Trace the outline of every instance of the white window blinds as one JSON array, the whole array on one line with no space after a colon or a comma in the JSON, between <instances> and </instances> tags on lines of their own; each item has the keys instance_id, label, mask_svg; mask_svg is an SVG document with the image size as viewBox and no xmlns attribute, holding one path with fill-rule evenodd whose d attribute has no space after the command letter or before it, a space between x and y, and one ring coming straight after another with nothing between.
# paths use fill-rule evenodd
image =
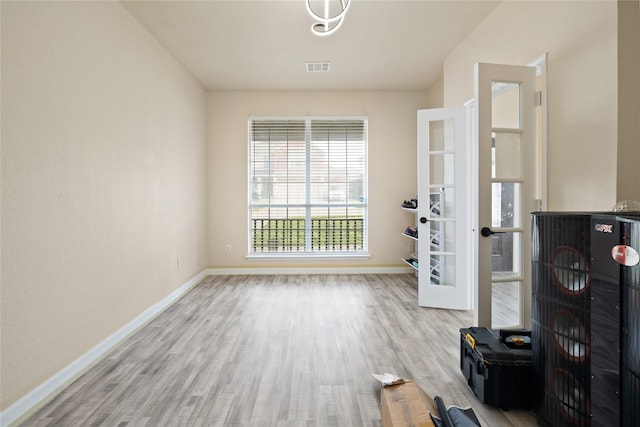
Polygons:
<instances>
[{"instance_id":1,"label":"white window blinds","mask_svg":"<svg viewBox=\"0 0 640 427\"><path fill-rule=\"evenodd\" d=\"M366 177L367 119L362 117L336 118L249 118L249 253L258 253L364 253L367 249L366 221L367 217Z\"/></svg>"}]
</instances>

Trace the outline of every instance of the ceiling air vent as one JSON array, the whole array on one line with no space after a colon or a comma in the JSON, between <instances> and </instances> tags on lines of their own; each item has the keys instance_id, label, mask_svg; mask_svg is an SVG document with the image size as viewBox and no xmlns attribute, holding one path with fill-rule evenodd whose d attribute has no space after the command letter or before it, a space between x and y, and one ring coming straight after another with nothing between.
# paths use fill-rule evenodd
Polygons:
<instances>
[{"instance_id":1,"label":"ceiling air vent","mask_svg":"<svg viewBox=\"0 0 640 427\"><path fill-rule=\"evenodd\" d=\"M332 64L328 61L324 61L326 62L307 62L305 63L307 72L329 72L330 70L330 64Z\"/></svg>"}]
</instances>

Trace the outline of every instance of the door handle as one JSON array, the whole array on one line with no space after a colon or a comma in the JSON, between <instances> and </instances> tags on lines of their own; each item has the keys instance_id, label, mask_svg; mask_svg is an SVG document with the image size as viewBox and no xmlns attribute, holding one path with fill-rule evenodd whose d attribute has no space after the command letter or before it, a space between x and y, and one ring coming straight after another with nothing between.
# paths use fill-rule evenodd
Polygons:
<instances>
[{"instance_id":1,"label":"door handle","mask_svg":"<svg viewBox=\"0 0 640 427\"><path fill-rule=\"evenodd\" d=\"M488 237L494 234L504 234L504 232L497 232L493 231L488 227L483 227L481 230L481 235L484 237Z\"/></svg>"},{"instance_id":2,"label":"door handle","mask_svg":"<svg viewBox=\"0 0 640 427\"><path fill-rule=\"evenodd\" d=\"M428 219L425 217L421 217L420 220L421 223L424 224L428 222Z\"/></svg>"}]
</instances>

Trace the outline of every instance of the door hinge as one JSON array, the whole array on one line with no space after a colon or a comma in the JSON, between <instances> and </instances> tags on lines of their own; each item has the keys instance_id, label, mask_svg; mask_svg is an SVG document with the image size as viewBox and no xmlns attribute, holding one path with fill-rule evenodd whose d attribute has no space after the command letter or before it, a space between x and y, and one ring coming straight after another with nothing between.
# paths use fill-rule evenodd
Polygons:
<instances>
[{"instance_id":1,"label":"door hinge","mask_svg":"<svg viewBox=\"0 0 640 427\"><path fill-rule=\"evenodd\" d=\"M536 91L535 94L535 106L542 106L542 92L540 91Z\"/></svg>"}]
</instances>

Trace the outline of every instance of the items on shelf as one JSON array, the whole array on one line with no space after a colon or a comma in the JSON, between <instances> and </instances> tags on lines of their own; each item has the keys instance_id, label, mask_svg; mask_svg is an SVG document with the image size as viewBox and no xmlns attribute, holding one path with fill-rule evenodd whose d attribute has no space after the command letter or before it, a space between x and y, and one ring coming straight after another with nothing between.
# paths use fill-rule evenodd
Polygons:
<instances>
[{"instance_id":1,"label":"items on shelf","mask_svg":"<svg viewBox=\"0 0 640 427\"><path fill-rule=\"evenodd\" d=\"M403 201L402 205L400 205L404 208L411 209L417 209L418 205L418 200L416 195L416 198L413 198L408 201L407 200Z\"/></svg>"},{"instance_id":2,"label":"items on shelf","mask_svg":"<svg viewBox=\"0 0 640 427\"><path fill-rule=\"evenodd\" d=\"M404 233L406 235L417 239L418 237L418 229L414 227L410 226L407 226Z\"/></svg>"},{"instance_id":3,"label":"items on shelf","mask_svg":"<svg viewBox=\"0 0 640 427\"><path fill-rule=\"evenodd\" d=\"M404 260L404 261L416 269L418 269L418 260L415 258L408 258Z\"/></svg>"}]
</instances>

